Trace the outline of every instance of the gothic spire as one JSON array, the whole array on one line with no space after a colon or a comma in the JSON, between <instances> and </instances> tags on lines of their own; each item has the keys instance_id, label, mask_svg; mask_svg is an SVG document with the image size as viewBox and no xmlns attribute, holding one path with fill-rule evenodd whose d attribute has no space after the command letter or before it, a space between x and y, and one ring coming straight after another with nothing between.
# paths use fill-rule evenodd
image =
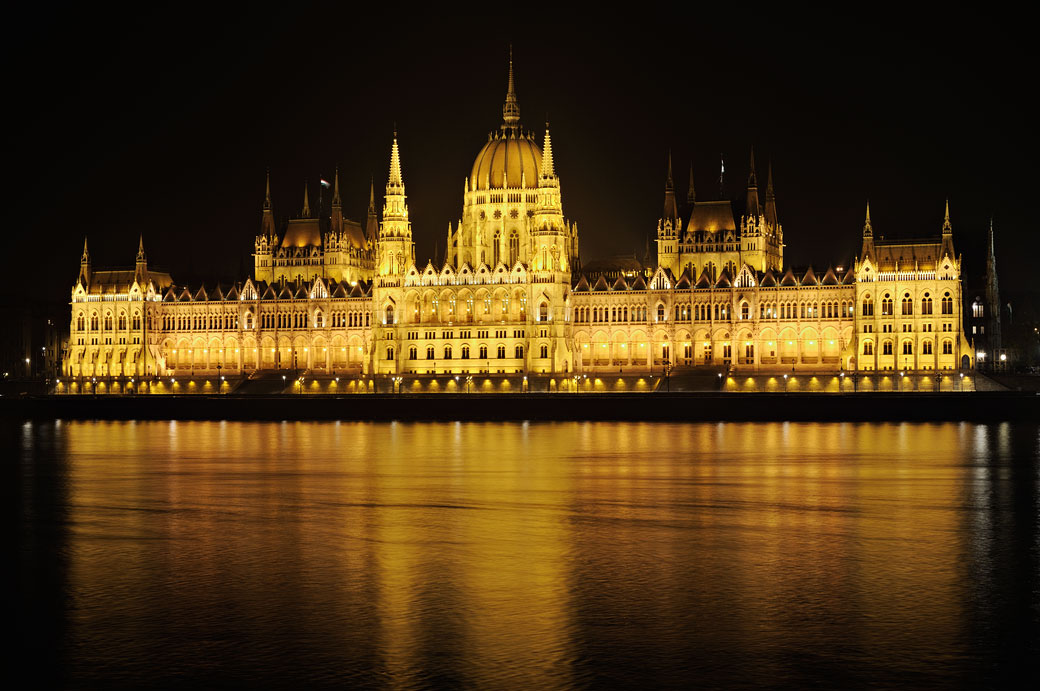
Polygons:
<instances>
[{"instance_id":1,"label":"gothic spire","mask_svg":"<svg viewBox=\"0 0 1040 691\"><path fill-rule=\"evenodd\" d=\"M309 218L311 214L309 204L307 184L305 181L304 193L303 208L301 214L301 218Z\"/></svg>"},{"instance_id":2,"label":"gothic spire","mask_svg":"<svg viewBox=\"0 0 1040 691\"><path fill-rule=\"evenodd\" d=\"M760 209L753 147L752 145L750 157L750 169L747 190L747 205L746 216L753 218L757 218L760 214Z\"/></svg>"},{"instance_id":3,"label":"gothic spire","mask_svg":"<svg viewBox=\"0 0 1040 691\"><path fill-rule=\"evenodd\" d=\"M952 233L952 227L950 222L949 205L948 198L945 205L945 210L944 221L942 230L943 234L948 234Z\"/></svg>"},{"instance_id":4,"label":"gothic spire","mask_svg":"<svg viewBox=\"0 0 1040 691\"><path fill-rule=\"evenodd\" d=\"M270 210L271 208L270 177L270 172L268 167L266 175L265 201L263 207L264 210Z\"/></svg>"},{"instance_id":5,"label":"gothic spire","mask_svg":"<svg viewBox=\"0 0 1040 691\"><path fill-rule=\"evenodd\" d=\"M869 199L866 205L866 211L865 222L863 230L863 237L872 237L872 227L871 223L870 214Z\"/></svg>"},{"instance_id":6,"label":"gothic spire","mask_svg":"<svg viewBox=\"0 0 1040 691\"><path fill-rule=\"evenodd\" d=\"M391 187L404 187L401 167L399 149L397 138L397 133L395 127L391 154L389 180L388 181L388 189Z\"/></svg>"},{"instance_id":7,"label":"gothic spire","mask_svg":"<svg viewBox=\"0 0 1040 691\"><path fill-rule=\"evenodd\" d=\"M335 206L341 206L341 201L339 189L338 166L336 166L334 174L334 183L332 205Z\"/></svg>"},{"instance_id":8,"label":"gothic spire","mask_svg":"<svg viewBox=\"0 0 1040 691\"><path fill-rule=\"evenodd\" d=\"M375 214L376 212L374 197L374 176L370 178L370 197L368 211L370 215Z\"/></svg>"},{"instance_id":9,"label":"gothic spire","mask_svg":"<svg viewBox=\"0 0 1040 691\"><path fill-rule=\"evenodd\" d=\"M778 227L778 217L776 209L776 203L771 164L770 160L767 167L766 207L765 211L766 223L774 228Z\"/></svg>"},{"instance_id":10,"label":"gothic spire","mask_svg":"<svg viewBox=\"0 0 1040 691\"><path fill-rule=\"evenodd\" d=\"M687 203L691 205L695 204L696 200L696 196L694 183L693 166L692 160L690 164L689 185L687 200Z\"/></svg>"},{"instance_id":11,"label":"gothic spire","mask_svg":"<svg viewBox=\"0 0 1040 691\"><path fill-rule=\"evenodd\" d=\"M88 243L87 237L85 235L84 241L83 252L81 256L81 262L89 262L89 258Z\"/></svg>"},{"instance_id":12,"label":"gothic spire","mask_svg":"<svg viewBox=\"0 0 1040 691\"><path fill-rule=\"evenodd\" d=\"M145 252L143 246L143 233L139 237L139 247L137 252L136 261L141 262L145 261L146 257Z\"/></svg>"},{"instance_id":13,"label":"gothic spire","mask_svg":"<svg viewBox=\"0 0 1040 691\"><path fill-rule=\"evenodd\" d=\"M668 156L668 165L666 181L663 214L662 218L674 220L678 218L678 214L672 168L672 158L670 150Z\"/></svg>"},{"instance_id":14,"label":"gothic spire","mask_svg":"<svg viewBox=\"0 0 1040 691\"><path fill-rule=\"evenodd\" d=\"M549 123L547 120L542 155L542 160L541 177L554 177L555 175L550 133Z\"/></svg>"},{"instance_id":15,"label":"gothic spire","mask_svg":"<svg viewBox=\"0 0 1040 691\"><path fill-rule=\"evenodd\" d=\"M503 109L503 129L511 129L515 132L519 126L519 120L520 112L515 90L512 54L512 48L510 45L509 54L509 64L507 92Z\"/></svg>"}]
</instances>

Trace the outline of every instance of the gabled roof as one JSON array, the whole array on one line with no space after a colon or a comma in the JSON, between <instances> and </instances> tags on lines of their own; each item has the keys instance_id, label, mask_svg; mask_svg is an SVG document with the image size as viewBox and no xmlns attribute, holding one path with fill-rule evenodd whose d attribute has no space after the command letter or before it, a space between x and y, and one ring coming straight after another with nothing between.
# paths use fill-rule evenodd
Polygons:
<instances>
[{"instance_id":1,"label":"gabled roof","mask_svg":"<svg viewBox=\"0 0 1040 691\"><path fill-rule=\"evenodd\" d=\"M819 285L819 282L812 268L810 266L806 272L803 276L800 285L806 286L807 285Z\"/></svg>"},{"instance_id":2,"label":"gabled roof","mask_svg":"<svg viewBox=\"0 0 1040 691\"><path fill-rule=\"evenodd\" d=\"M773 287L777 286L777 281L773 272L772 269L768 269L763 275L760 281L760 286L767 287Z\"/></svg>"},{"instance_id":3,"label":"gabled roof","mask_svg":"<svg viewBox=\"0 0 1040 691\"><path fill-rule=\"evenodd\" d=\"M628 289L628 285L623 276L619 276L612 286L610 290L619 291L623 291Z\"/></svg>"},{"instance_id":4,"label":"gabled roof","mask_svg":"<svg viewBox=\"0 0 1040 691\"><path fill-rule=\"evenodd\" d=\"M645 280L641 272L633 279L631 286L631 290L646 290L647 288Z\"/></svg>"},{"instance_id":5,"label":"gabled roof","mask_svg":"<svg viewBox=\"0 0 1040 691\"><path fill-rule=\"evenodd\" d=\"M732 280L727 269L724 268L718 275L718 279L715 283L716 287L732 287Z\"/></svg>"},{"instance_id":6,"label":"gabled roof","mask_svg":"<svg viewBox=\"0 0 1040 691\"><path fill-rule=\"evenodd\" d=\"M833 267L829 267L823 278L821 279L820 283L823 285L839 285L839 280L837 276L834 271Z\"/></svg>"},{"instance_id":7,"label":"gabled roof","mask_svg":"<svg viewBox=\"0 0 1040 691\"><path fill-rule=\"evenodd\" d=\"M589 284L587 278L582 274L573 288L573 292L588 292L590 289Z\"/></svg>"},{"instance_id":8,"label":"gabled roof","mask_svg":"<svg viewBox=\"0 0 1040 691\"><path fill-rule=\"evenodd\" d=\"M789 268L782 277L780 281L780 286L795 286L800 285L798 281L795 277L793 271Z\"/></svg>"},{"instance_id":9,"label":"gabled roof","mask_svg":"<svg viewBox=\"0 0 1040 691\"><path fill-rule=\"evenodd\" d=\"M604 276L601 275L593 286L592 290L596 292L605 291L609 290L609 286Z\"/></svg>"},{"instance_id":10,"label":"gabled roof","mask_svg":"<svg viewBox=\"0 0 1040 691\"><path fill-rule=\"evenodd\" d=\"M706 267L702 271L695 285L696 288L700 288L705 289L710 288L712 285L710 273L708 271Z\"/></svg>"},{"instance_id":11,"label":"gabled roof","mask_svg":"<svg viewBox=\"0 0 1040 691\"><path fill-rule=\"evenodd\" d=\"M853 268L850 266L846 271L841 281L843 285L851 285L855 283L855 274Z\"/></svg>"}]
</instances>

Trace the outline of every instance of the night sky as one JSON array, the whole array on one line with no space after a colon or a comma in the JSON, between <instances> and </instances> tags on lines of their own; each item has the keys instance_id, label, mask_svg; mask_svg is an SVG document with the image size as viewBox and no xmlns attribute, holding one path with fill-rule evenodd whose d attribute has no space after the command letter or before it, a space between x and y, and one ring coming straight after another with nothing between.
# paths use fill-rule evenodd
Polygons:
<instances>
[{"instance_id":1,"label":"night sky","mask_svg":"<svg viewBox=\"0 0 1040 691\"><path fill-rule=\"evenodd\" d=\"M386 180L392 130L396 121L419 260L443 255L446 226L461 215L463 181L489 132L501 123L509 43L513 48L522 123L540 137L549 116L566 217L579 222L582 259L643 252L660 214L667 156L671 149L680 197L685 197L691 159L699 199L717 198L720 154L726 158L726 196L741 196L747 176L749 146L754 145L763 189L767 160L772 160L788 265L824 267L850 261L859 248L865 200L870 199L875 234L916 238L940 233L944 199L949 196L956 243L970 274L981 274L986 225L995 216L1002 288L1023 290L1036 255L1032 132L1027 138L1025 100L1032 89L1025 29L973 17L960 22L903 22L899 31L822 16L777 18L708 13L603 19L554 17L540 5L513 17L449 18L411 14L370 16L310 7L272 12L174 14L141 4L133 16L49 8L10 26L7 63L14 71L8 107L20 121L8 131L15 186L8 275L37 296L63 301L75 279L83 235L89 236L95 267L132 265L140 232L152 263L170 270L178 282L242 278L252 270L252 240L259 227L265 169L271 168L274 208L280 222L299 212L306 178L314 205L319 177L330 179L338 164L345 215L363 221L371 176L379 198ZM43 256L47 280L36 283Z\"/></svg>"}]
</instances>

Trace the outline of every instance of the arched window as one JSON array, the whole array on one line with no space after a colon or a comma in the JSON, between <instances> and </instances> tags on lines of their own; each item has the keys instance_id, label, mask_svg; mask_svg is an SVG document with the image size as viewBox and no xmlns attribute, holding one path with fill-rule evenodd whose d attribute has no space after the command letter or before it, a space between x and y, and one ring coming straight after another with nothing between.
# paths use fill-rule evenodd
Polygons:
<instances>
[{"instance_id":1,"label":"arched window","mask_svg":"<svg viewBox=\"0 0 1040 691\"><path fill-rule=\"evenodd\" d=\"M893 346L891 341L885 341L883 344L883 348L882 355L893 355Z\"/></svg>"},{"instance_id":2,"label":"arched window","mask_svg":"<svg viewBox=\"0 0 1040 691\"><path fill-rule=\"evenodd\" d=\"M893 301L887 293L882 299L881 304L882 310L881 312L883 316L889 316L893 315Z\"/></svg>"},{"instance_id":3,"label":"arched window","mask_svg":"<svg viewBox=\"0 0 1040 691\"><path fill-rule=\"evenodd\" d=\"M539 308L539 321L544 322L549 321L549 315L548 306L546 303L542 303Z\"/></svg>"},{"instance_id":4,"label":"arched window","mask_svg":"<svg viewBox=\"0 0 1040 691\"><path fill-rule=\"evenodd\" d=\"M665 321L665 309L663 305L659 303L657 307L657 322L661 322Z\"/></svg>"},{"instance_id":5,"label":"arched window","mask_svg":"<svg viewBox=\"0 0 1040 691\"><path fill-rule=\"evenodd\" d=\"M320 310L315 312L314 321L315 328L323 328L324 321L323 316Z\"/></svg>"},{"instance_id":6,"label":"arched window","mask_svg":"<svg viewBox=\"0 0 1040 691\"><path fill-rule=\"evenodd\" d=\"M504 345L499 345L497 349L497 357L500 359L504 359L506 356L506 349Z\"/></svg>"},{"instance_id":7,"label":"arched window","mask_svg":"<svg viewBox=\"0 0 1040 691\"><path fill-rule=\"evenodd\" d=\"M141 326L141 316L139 312L134 312L132 320L132 328L135 330L140 330Z\"/></svg>"},{"instance_id":8,"label":"arched window","mask_svg":"<svg viewBox=\"0 0 1040 691\"><path fill-rule=\"evenodd\" d=\"M118 323L119 325L119 330L125 330L127 327L127 319L125 313L121 312L119 315Z\"/></svg>"},{"instance_id":9,"label":"arched window","mask_svg":"<svg viewBox=\"0 0 1040 691\"><path fill-rule=\"evenodd\" d=\"M113 319L111 313L105 315L104 323L104 327L107 332L113 329Z\"/></svg>"},{"instance_id":10,"label":"arched window","mask_svg":"<svg viewBox=\"0 0 1040 691\"><path fill-rule=\"evenodd\" d=\"M77 323L77 331L85 331L85 318L81 313L77 318L76 325Z\"/></svg>"},{"instance_id":11,"label":"arched window","mask_svg":"<svg viewBox=\"0 0 1040 691\"><path fill-rule=\"evenodd\" d=\"M417 347L413 345L414 346L410 346L409 351L408 360L417 360Z\"/></svg>"},{"instance_id":12,"label":"arched window","mask_svg":"<svg viewBox=\"0 0 1040 691\"><path fill-rule=\"evenodd\" d=\"M902 315L913 315L913 302L911 297L909 293L906 293L903 298L902 303Z\"/></svg>"},{"instance_id":13,"label":"arched window","mask_svg":"<svg viewBox=\"0 0 1040 691\"><path fill-rule=\"evenodd\" d=\"M486 345L481 345L478 350L479 358L482 359L488 359L488 349Z\"/></svg>"},{"instance_id":14,"label":"arched window","mask_svg":"<svg viewBox=\"0 0 1040 691\"><path fill-rule=\"evenodd\" d=\"M435 349L432 345L427 347L426 354L426 359L431 360L435 359Z\"/></svg>"},{"instance_id":15,"label":"arched window","mask_svg":"<svg viewBox=\"0 0 1040 691\"><path fill-rule=\"evenodd\" d=\"M978 297L972 304L972 316L975 318L980 318L984 317L984 307L982 303Z\"/></svg>"},{"instance_id":16,"label":"arched window","mask_svg":"<svg viewBox=\"0 0 1040 691\"><path fill-rule=\"evenodd\" d=\"M387 347L386 352L386 360L393 360L394 358L394 348L392 347Z\"/></svg>"},{"instance_id":17,"label":"arched window","mask_svg":"<svg viewBox=\"0 0 1040 691\"><path fill-rule=\"evenodd\" d=\"M443 350L444 354L444 359L448 360L452 359L452 347L449 345L445 345Z\"/></svg>"},{"instance_id":18,"label":"arched window","mask_svg":"<svg viewBox=\"0 0 1040 691\"><path fill-rule=\"evenodd\" d=\"M745 320L750 318L750 309L748 303L744 302L741 306L741 319Z\"/></svg>"},{"instance_id":19,"label":"arched window","mask_svg":"<svg viewBox=\"0 0 1040 691\"><path fill-rule=\"evenodd\" d=\"M463 345L461 349L461 359L469 359L470 355L470 349L469 345Z\"/></svg>"},{"instance_id":20,"label":"arched window","mask_svg":"<svg viewBox=\"0 0 1040 691\"><path fill-rule=\"evenodd\" d=\"M928 293L925 293L921 303L921 315L932 315L933 305L932 299Z\"/></svg>"},{"instance_id":21,"label":"arched window","mask_svg":"<svg viewBox=\"0 0 1040 691\"><path fill-rule=\"evenodd\" d=\"M863 348L863 355L873 355L873 343L870 341L865 341Z\"/></svg>"},{"instance_id":22,"label":"arched window","mask_svg":"<svg viewBox=\"0 0 1040 691\"><path fill-rule=\"evenodd\" d=\"M514 357L517 359L522 359L524 356L524 347L521 345L515 345L515 353Z\"/></svg>"},{"instance_id":23,"label":"arched window","mask_svg":"<svg viewBox=\"0 0 1040 691\"><path fill-rule=\"evenodd\" d=\"M903 355L913 355L913 345L911 341L905 340L903 343Z\"/></svg>"},{"instance_id":24,"label":"arched window","mask_svg":"<svg viewBox=\"0 0 1040 691\"><path fill-rule=\"evenodd\" d=\"M544 344L543 343L540 347L540 357L544 359L548 357L548 345Z\"/></svg>"},{"instance_id":25,"label":"arched window","mask_svg":"<svg viewBox=\"0 0 1040 691\"><path fill-rule=\"evenodd\" d=\"M949 355L953 354L953 344L951 340L944 340L942 345L943 347L941 352L945 355Z\"/></svg>"},{"instance_id":26,"label":"arched window","mask_svg":"<svg viewBox=\"0 0 1040 691\"><path fill-rule=\"evenodd\" d=\"M953 315L953 303L952 298L949 292L946 292L942 300L942 315Z\"/></svg>"},{"instance_id":27,"label":"arched window","mask_svg":"<svg viewBox=\"0 0 1040 691\"><path fill-rule=\"evenodd\" d=\"M922 354L929 355L933 354L932 341L924 341L922 345Z\"/></svg>"},{"instance_id":28,"label":"arched window","mask_svg":"<svg viewBox=\"0 0 1040 691\"><path fill-rule=\"evenodd\" d=\"M501 260L502 235L500 230L494 232L493 245L493 261L496 266Z\"/></svg>"},{"instance_id":29,"label":"arched window","mask_svg":"<svg viewBox=\"0 0 1040 691\"><path fill-rule=\"evenodd\" d=\"M394 324L394 309L393 305L387 305L385 311L385 324Z\"/></svg>"}]
</instances>

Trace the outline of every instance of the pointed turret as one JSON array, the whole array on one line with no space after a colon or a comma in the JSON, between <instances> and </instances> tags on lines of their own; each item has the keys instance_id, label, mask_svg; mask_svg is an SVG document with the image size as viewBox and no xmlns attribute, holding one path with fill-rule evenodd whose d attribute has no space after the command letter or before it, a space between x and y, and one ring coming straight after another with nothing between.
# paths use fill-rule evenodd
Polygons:
<instances>
[{"instance_id":1,"label":"pointed turret","mask_svg":"<svg viewBox=\"0 0 1040 691\"><path fill-rule=\"evenodd\" d=\"M339 190L338 165L334 171L333 196L331 207L330 230L337 240L342 232L343 217L341 199Z\"/></svg>"},{"instance_id":2,"label":"pointed turret","mask_svg":"<svg viewBox=\"0 0 1040 691\"><path fill-rule=\"evenodd\" d=\"M136 257L135 266L135 279L139 285L143 288L147 280L148 272L146 255L143 246L143 234L139 236L139 245Z\"/></svg>"},{"instance_id":3,"label":"pointed turret","mask_svg":"<svg viewBox=\"0 0 1040 691\"><path fill-rule=\"evenodd\" d=\"M275 236L275 224L272 205L270 187L270 173L268 168L266 177L265 194L265 198L262 209L261 236L267 239L267 243L272 243Z\"/></svg>"},{"instance_id":4,"label":"pointed turret","mask_svg":"<svg viewBox=\"0 0 1040 691\"><path fill-rule=\"evenodd\" d=\"M395 128L391 152L390 169L382 214L382 221L377 238L377 255L378 271L381 276L402 274L409 265L414 262L414 247L408 213L397 134Z\"/></svg>"},{"instance_id":5,"label":"pointed turret","mask_svg":"<svg viewBox=\"0 0 1040 691\"><path fill-rule=\"evenodd\" d=\"M747 188L747 206L746 215L752 219L756 219L760 214L760 208L757 184L757 180L753 147L752 146L750 157L750 169Z\"/></svg>"},{"instance_id":6,"label":"pointed turret","mask_svg":"<svg viewBox=\"0 0 1040 691\"><path fill-rule=\"evenodd\" d=\"M948 256L952 259L956 258L953 244L952 231L952 227L950 219L949 202L947 198L945 206L944 219L942 230L942 245L940 251L940 256Z\"/></svg>"},{"instance_id":7,"label":"pointed turret","mask_svg":"<svg viewBox=\"0 0 1040 691\"><path fill-rule=\"evenodd\" d=\"M862 233L862 243L860 256L861 260L874 259L874 246L872 226L870 216L869 199L866 205L866 212L864 225Z\"/></svg>"},{"instance_id":8,"label":"pointed turret","mask_svg":"<svg viewBox=\"0 0 1040 691\"><path fill-rule=\"evenodd\" d=\"M1002 348L1001 335L1001 310L995 257L993 220L991 216L988 234L987 256L985 278L987 330L987 342L992 358L998 358ZM1000 361L996 360L993 364Z\"/></svg>"},{"instance_id":9,"label":"pointed turret","mask_svg":"<svg viewBox=\"0 0 1040 691\"><path fill-rule=\"evenodd\" d=\"M694 183L694 173L693 164L692 160L690 164L689 181L689 185L687 199L687 203L692 206L696 203L696 195Z\"/></svg>"},{"instance_id":10,"label":"pointed turret","mask_svg":"<svg viewBox=\"0 0 1040 691\"><path fill-rule=\"evenodd\" d=\"M400 159L399 147L397 139L397 133L395 128L393 139L390 162L390 168L387 189L387 194L391 193L391 188L395 189L400 188L402 195L404 187Z\"/></svg>"},{"instance_id":11,"label":"pointed turret","mask_svg":"<svg viewBox=\"0 0 1040 691\"><path fill-rule=\"evenodd\" d=\"M368 209L366 231L366 235L369 243L374 243L378 232L379 222L378 214L376 210L374 195L374 178L370 178L370 199Z\"/></svg>"},{"instance_id":12,"label":"pointed turret","mask_svg":"<svg viewBox=\"0 0 1040 691\"><path fill-rule=\"evenodd\" d=\"M510 45L509 56L509 64L507 92L503 109L503 130L509 130L515 135L519 127L520 112L515 90L512 53L512 48Z\"/></svg>"},{"instance_id":13,"label":"pointed turret","mask_svg":"<svg viewBox=\"0 0 1040 691\"><path fill-rule=\"evenodd\" d=\"M546 178L551 178L555 177L554 164L552 150L549 122L547 120L542 154L541 177Z\"/></svg>"},{"instance_id":14,"label":"pointed turret","mask_svg":"<svg viewBox=\"0 0 1040 691\"><path fill-rule=\"evenodd\" d=\"M303 206L301 214L301 218L311 218L311 211L309 205L308 191L306 182L305 181L304 191Z\"/></svg>"},{"instance_id":15,"label":"pointed turret","mask_svg":"<svg viewBox=\"0 0 1040 691\"><path fill-rule=\"evenodd\" d=\"M676 222L678 218L678 213L672 169L672 160L671 153L669 150L668 161L668 165L666 181L663 214L662 219L665 221L672 221L674 229L676 226Z\"/></svg>"},{"instance_id":16,"label":"pointed turret","mask_svg":"<svg viewBox=\"0 0 1040 691\"><path fill-rule=\"evenodd\" d=\"M774 190L772 170L770 161L767 168L767 179L766 200L765 217L767 225L775 229L778 225L778 215L777 215L775 194Z\"/></svg>"},{"instance_id":17,"label":"pointed turret","mask_svg":"<svg viewBox=\"0 0 1040 691\"><path fill-rule=\"evenodd\" d=\"M91 262L89 254L87 238L85 236L84 241L83 251L81 256L80 269L78 280L85 285L89 285L91 274Z\"/></svg>"}]
</instances>

